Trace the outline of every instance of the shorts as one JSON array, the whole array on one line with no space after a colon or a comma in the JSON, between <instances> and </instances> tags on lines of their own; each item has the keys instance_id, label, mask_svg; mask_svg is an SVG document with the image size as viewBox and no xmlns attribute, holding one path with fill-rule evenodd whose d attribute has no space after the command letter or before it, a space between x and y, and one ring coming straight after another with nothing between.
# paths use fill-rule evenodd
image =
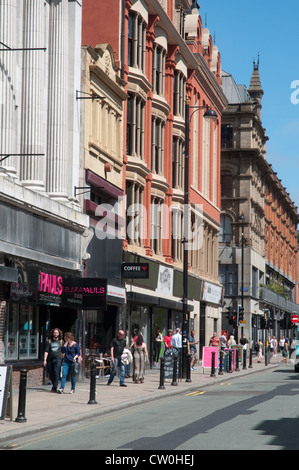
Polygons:
<instances>
[{"instance_id":1,"label":"shorts","mask_svg":"<svg viewBox=\"0 0 299 470\"><path fill-rule=\"evenodd\" d=\"M192 359L194 359L198 360L199 356L198 358L198 352L191 349L190 350L190 354Z\"/></svg>"}]
</instances>

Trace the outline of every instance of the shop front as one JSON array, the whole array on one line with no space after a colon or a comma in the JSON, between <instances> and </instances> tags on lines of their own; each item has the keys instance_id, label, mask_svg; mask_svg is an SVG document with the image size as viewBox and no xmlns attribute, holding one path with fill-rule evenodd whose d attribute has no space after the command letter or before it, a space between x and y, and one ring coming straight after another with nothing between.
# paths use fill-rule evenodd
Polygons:
<instances>
[{"instance_id":1,"label":"shop front","mask_svg":"<svg viewBox=\"0 0 299 470\"><path fill-rule=\"evenodd\" d=\"M45 379L45 372L43 365L44 346L52 328L60 328L63 332L70 331L75 335L76 340L80 343L82 295L77 293L68 291L69 280L80 279L77 273L51 266L40 265L36 262L13 259L12 263L17 275L16 282L4 282L4 294L5 300L2 301L5 309L4 352L5 363L13 365L13 372L15 376L21 368L26 368L29 372L29 383L36 385L41 384Z\"/></svg>"}]
</instances>

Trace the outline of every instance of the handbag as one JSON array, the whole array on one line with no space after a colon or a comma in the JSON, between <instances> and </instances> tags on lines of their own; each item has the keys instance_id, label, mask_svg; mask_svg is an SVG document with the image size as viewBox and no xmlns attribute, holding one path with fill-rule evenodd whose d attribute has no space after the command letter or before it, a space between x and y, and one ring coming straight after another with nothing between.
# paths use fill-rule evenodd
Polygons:
<instances>
[{"instance_id":1,"label":"handbag","mask_svg":"<svg viewBox=\"0 0 299 470\"><path fill-rule=\"evenodd\" d=\"M72 371L73 375L79 375L80 371L80 366L79 362L76 362L72 364Z\"/></svg>"}]
</instances>

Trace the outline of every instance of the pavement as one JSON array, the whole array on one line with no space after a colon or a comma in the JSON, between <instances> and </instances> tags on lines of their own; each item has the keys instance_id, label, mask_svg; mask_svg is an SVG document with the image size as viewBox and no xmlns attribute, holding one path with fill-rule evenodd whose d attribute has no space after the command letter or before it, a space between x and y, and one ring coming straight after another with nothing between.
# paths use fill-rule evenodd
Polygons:
<instances>
[{"instance_id":1,"label":"pavement","mask_svg":"<svg viewBox=\"0 0 299 470\"><path fill-rule=\"evenodd\" d=\"M66 383L65 393L61 395L51 392L51 385L30 388L26 387L25 406L25 413L26 422L18 422L14 421L23 407L19 408L19 390L13 390L12 409L12 417L0 421L0 444L12 439L57 428L63 425L70 424L122 409L126 407L144 403L148 401L155 400L176 394L187 393L197 390L205 390L206 387L232 380L279 366L280 356L276 356L267 366L263 363L257 363L257 358L253 358L252 367L244 369L241 364L239 371L225 372L220 376L216 370L215 377L211 377L210 369L203 369L201 365L197 364L196 371L191 372L191 383L183 379L177 381L177 385L172 385L172 378L164 379L164 389L160 389L160 372L157 367L146 371L144 384L135 384L130 377L124 380L128 387L120 387L117 376L111 385L107 387L107 378L96 379L96 390L95 403L88 403L93 396L90 392L90 379L78 379L75 394L69 394L70 382Z\"/></svg>"}]
</instances>

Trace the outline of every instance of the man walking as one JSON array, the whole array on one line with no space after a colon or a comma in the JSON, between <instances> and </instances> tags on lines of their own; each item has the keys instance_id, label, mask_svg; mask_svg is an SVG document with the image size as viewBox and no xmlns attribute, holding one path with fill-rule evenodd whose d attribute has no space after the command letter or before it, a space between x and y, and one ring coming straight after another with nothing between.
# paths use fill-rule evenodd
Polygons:
<instances>
[{"instance_id":1,"label":"man walking","mask_svg":"<svg viewBox=\"0 0 299 470\"><path fill-rule=\"evenodd\" d=\"M191 359L191 370L194 371L196 370L195 367L194 367L198 360L198 356L197 349L195 345L200 343L199 342L198 340L196 343L195 338L195 330L192 330L189 339L189 343Z\"/></svg>"},{"instance_id":2,"label":"man walking","mask_svg":"<svg viewBox=\"0 0 299 470\"><path fill-rule=\"evenodd\" d=\"M175 333L172 337L171 342L171 346L175 348L180 349L182 348L182 337L181 333L180 328L176 328Z\"/></svg>"},{"instance_id":3,"label":"man walking","mask_svg":"<svg viewBox=\"0 0 299 470\"><path fill-rule=\"evenodd\" d=\"M125 365L121 361L121 356L126 345L126 341L124 335L124 331L119 330L116 338L112 340L110 349L111 359L113 366L108 380L107 385L111 385L112 382L116 374L117 368L118 366L120 370L120 386L124 387L128 386L124 383L125 371Z\"/></svg>"}]
</instances>

